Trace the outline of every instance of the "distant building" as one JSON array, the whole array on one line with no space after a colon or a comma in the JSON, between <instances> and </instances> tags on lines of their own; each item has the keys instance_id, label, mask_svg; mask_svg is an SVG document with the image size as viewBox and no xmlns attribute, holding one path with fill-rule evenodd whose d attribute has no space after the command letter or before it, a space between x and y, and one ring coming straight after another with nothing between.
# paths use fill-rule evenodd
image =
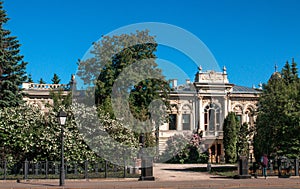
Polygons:
<instances>
[{"instance_id":1,"label":"distant building","mask_svg":"<svg viewBox=\"0 0 300 189\"><path fill-rule=\"evenodd\" d=\"M52 105L53 101L50 94L51 91L61 91L63 96L69 94L71 87L75 82L75 78L72 74L69 84L48 84L28 83L23 83L22 86L24 95L25 94L23 98L28 104L33 104L31 105L38 106L43 112L47 112L48 110L46 106L48 104Z\"/></svg>"}]
</instances>

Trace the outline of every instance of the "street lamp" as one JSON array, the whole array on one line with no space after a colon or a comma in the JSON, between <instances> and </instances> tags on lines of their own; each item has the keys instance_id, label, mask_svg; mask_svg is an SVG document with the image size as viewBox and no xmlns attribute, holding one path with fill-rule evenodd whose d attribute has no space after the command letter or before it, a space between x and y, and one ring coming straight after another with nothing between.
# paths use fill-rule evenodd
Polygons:
<instances>
[{"instance_id":1,"label":"street lamp","mask_svg":"<svg viewBox=\"0 0 300 189\"><path fill-rule=\"evenodd\" d=\"M60 186L64 186L65 182L65 176L64 159L64 126L66 122L67 117L67 113L62 110L58 113L58 114L57 118L59 123L61 127L61 160L60 177L59 184Z\"/></svg>"}]
</instances>

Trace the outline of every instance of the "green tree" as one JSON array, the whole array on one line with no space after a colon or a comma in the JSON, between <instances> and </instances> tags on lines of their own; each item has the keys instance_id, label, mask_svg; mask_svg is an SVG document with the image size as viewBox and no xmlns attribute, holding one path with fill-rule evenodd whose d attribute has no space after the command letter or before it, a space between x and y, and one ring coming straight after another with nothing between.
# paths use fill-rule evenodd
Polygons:
<instances>
[{"instance_id":1,"label":"green tree","mask_svg":"<svg viewBox=\"0 0 300 189\"><path fill-rule=\"evenodd\" d=\"M281 72L282 77L287 84L291 83L293 81L293 77L291 67L288 61L287 60Z\"/></svg>"},{"instance_id":2,"label":"green tree","mask_svg":"<svg viewBox=\"0 0 300 189\"><path fill-rule=\"evenodd\" d=\"M259 108L255 133L254 138L254 147L255 157L258 158L264 153L274 157L283 155L292 158L299 157L300 153L300 136L297 134L300 130L300 87L299 78L295 78L297 75L297 70L294 62L293 71L288 71L290 66L286 64L280 73L274 73L268 82L264 87L263 92L259 100Z\"/></svg>"},{"instance_id":3,"label":"green tree","mask_svg":"<svg viewBox=\"0 0 300 189\"><path fill-rule=\"evenodd\" d=\"M237 157L242 156L248 156L248 142L250 131L248 127L249 127L247 123L244 123L238 127L238 132L237 149Z\"/></svg>"},{"instance_id":4,"label":"green tree","mask_svg":"<svg viewBox=\"0 0 300 189\"><path fill-rule=\"evenodd\" d=\"M297 79L299 83L299 80L298 73L297 64L294 60L294 59L293 57L291 67L292 73L292 77L293 81L296 81L297 83Z\"/></svg>"},{"instance_id":5,"label":"green tree","mask_svg":"<svg viewBox=\"0 0 300 189\"><path fill-rule=\"evenodd\" d=\"M59 77L55 72L52 79L51 78L52 84L59 84L61 80L60 78L59 80Z\"/></svg>"},{"instance_id":6,"label":"green tree","mask_svg":"<svg viewBox=\"0 0 300 189\"><path fill-rule=\"evenodd\" d=\"M40 80L37 82L40 84L46 84L46 83L41 77Z\"/></svg>"},{"instance_id":7,"label":"green tree","mask_svg":"<svg viewBox=\"0 0 300 189\"><path fill-rule=\"evenodd\" d=\"M5 149L5 158L10 161L24 161L25 159L32 160L45 160L56 161L60 159L60 150L61 142L59 139L61 128L57 121L57 113L50 108L46 114L42 114L40 109L33 106L24 105L16 107L0 109L0 146ZM76 126L75 120L72 116L71 106L67 109L63 109L68 113L68 118L67 123L64 127L65 135L65 157L67 161L83 161L87 159L94 160L96 157L95 153L91 151L84 141L82 135L79 131Z\"/></svg>"},{"instance_id":8,"label":"green tree","mask_svg":"<svg viewBox=\"0 0 300 189\"><path fill-rule=\"evenodd\" d=\"M184 134L176 134L168 138L166 142L167 146L166 145L166 149L160 157L161 162L176 163L207 163L208 159L208 155L207 152L202 152L200 148L200 145L202 141L202 136L199 136L199 134L195 133L191 135L186 133Z\"/></svg>"},{"instance_id":9,"label":"green tree","mask_svg":"<svg viewBox=\"0 0 300 189\"><path fill-rule=\"evenodd\" d=\"M149 35L149 31L137 31L136 33L124 34L117 36L104 36L100 42L94 43L94 48L91 52L92 58L79 62L79 70L78 74L85 84L89 84L96 83L95 96L95 103L100 106L100 109L110 113L112 118L122 118L124 123L129 125L137 134L143 132L146 134L146 145L152 145L155 143L152 132L153 122L158 125L167 119L159 117L155 121L148 108L155 101L159 99L164 103L155 103L156 107L152 109L157 112L164 111L163 105L168 105L167 96L170 88L155 61L155 53L157 46L154 37Z\"/></svg>"},{"instance_id":10,"label":"green tree","mask_svg":"<svg viewBox=\"0 0 300 189\"><path fill-rule=\"evenodd\" d=\"M11 32L3 27L8 21L7 15L5 10L3 10L2 1L0 1L0 108L7 107L12 107L20 105L23 101L21 100L23 99L21 89L20 87L22 83L26 81L26 75L25 71L27 63L23 61L23 56L19 54L20 50L20 46L19 42L15 36L10 36Z\"/></svg>"},{"instance_id":11,"label":"green tree","mask_svg":"<svg viewBox=\"0 0 300 189\"><path fill-rule=\"evenodd\" d=\"M62 107L66 109L70 107L72 103L72 92L66 91L65 91L62 89L57 89L50 91L50 96L53 101L53 104L47 104L47 106L52 108L54 112L58 113Z\"/></svg>"},{"instance_id":12,"label":"green tree","mask_svg":"<svg viewBox=\"0 0 300 189\"><path fill-rule=\"evenodd\" d=\"M224 134L223 139L223 143L225 151L225 159L226 163L235 163L237 160L237 149L238 133L237 129L239 128L239 122L237 117L234 112L229 112L229 113L225 119L224 121L223 130Z\"/></svg>"},{"instance_id":13,"label":"green tree","mask_svg":"<svg viewBox=\"0 0 300 189\"><path fill-rule=\"evenodd\" d=\"M32 75L30 74L29 73L27 80L28 83L33 83Z\"/></svg>"}]
</instances>

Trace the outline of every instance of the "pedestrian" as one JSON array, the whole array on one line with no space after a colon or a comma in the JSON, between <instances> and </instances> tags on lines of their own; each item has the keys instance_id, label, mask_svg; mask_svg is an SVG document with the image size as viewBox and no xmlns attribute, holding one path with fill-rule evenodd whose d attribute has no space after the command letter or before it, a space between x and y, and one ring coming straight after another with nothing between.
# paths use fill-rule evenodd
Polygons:
<instances>
[{"instance_id":1,"label":"pedestrian","mask_svg":"<svg viewBox=\"0 0 300 189\"><path fill-rule=\"evenodd\" d=\"M267 155L265 154L261 157L262 171L263 175L265 178L266 180L267 176L267 172L268 162L269 161Z\"/></svg>"}]
</instances>

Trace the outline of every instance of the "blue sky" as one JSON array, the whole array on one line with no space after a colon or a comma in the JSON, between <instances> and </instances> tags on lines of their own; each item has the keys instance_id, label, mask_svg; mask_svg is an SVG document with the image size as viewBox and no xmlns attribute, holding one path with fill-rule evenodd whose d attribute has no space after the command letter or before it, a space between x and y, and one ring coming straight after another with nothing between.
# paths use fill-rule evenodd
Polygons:
<instances>
[{"instance_id":1,"label":"blue sky","mask_svg":"<svg viewBox=\"0 0 300 189\"><path fill-rule=\"evenodd\" d=\"M226 66L230 82L239 85L248 86L257 85L261 82L266 82L274 71L275 62L280 70L286 61L294 57L296 62L300 62L300 1L296 0L186 0L177 0L128 1L72 0L4 0L4 8L11 20L7 23L6 28L12 31L12 35L16 35L22 45L21 54L25 56L24 60L28 62L27 71L36 81L42 78L49 83L54 73L58 74L64 83L68 82L72 73L77 71L77 59L81 59L93 42L98 40L101 36L126 25L143 22L159 22L171 24L182 28L192 33L205 43L216 59L220 67ZM157 53L159 57L175 63L184 69L192 80L197 69L187 63L189 59L181 54L171 53L160 47Z\"/></svg>"}]
</instances>

